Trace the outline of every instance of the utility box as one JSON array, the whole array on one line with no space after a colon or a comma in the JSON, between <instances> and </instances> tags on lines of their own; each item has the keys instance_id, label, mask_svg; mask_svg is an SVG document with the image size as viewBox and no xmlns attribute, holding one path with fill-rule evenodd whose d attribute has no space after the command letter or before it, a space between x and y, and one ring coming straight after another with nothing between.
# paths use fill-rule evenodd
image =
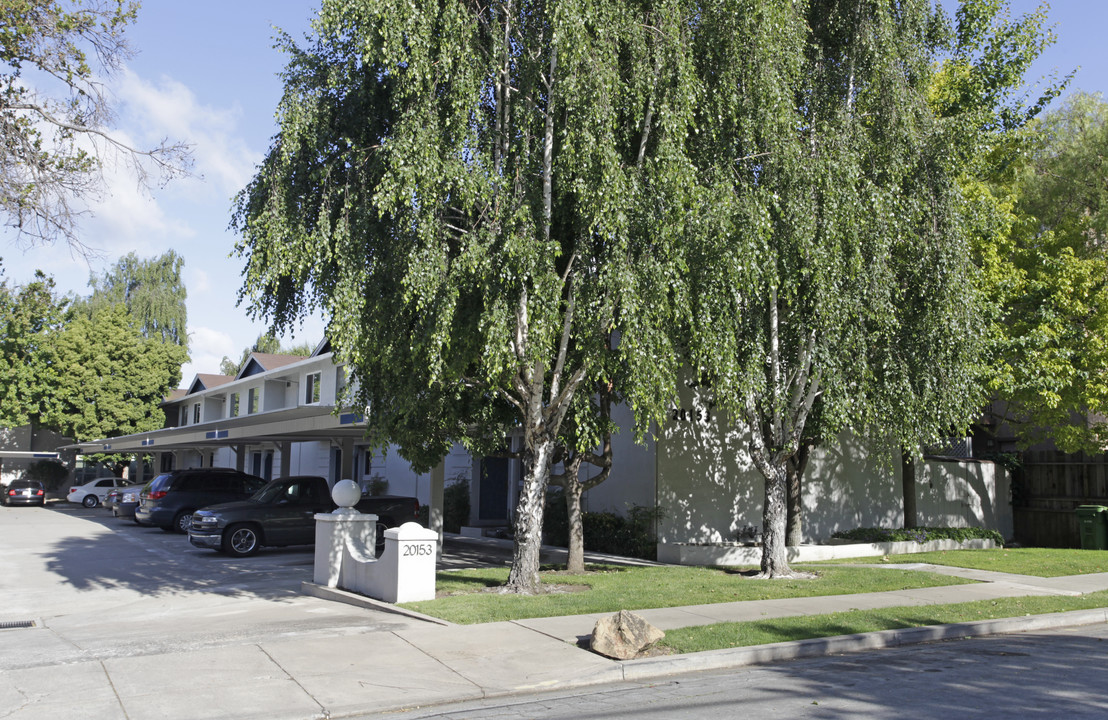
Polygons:
<instances>
[{"instance_id":1,"label":"utility box","mask_svg":"<svg viewBox=\"0 0 1108 720\"><path fill-rule=\"evenodd\" d=\"M1076 511L1078 516L1080 533L1081 549L1108 550L1108 507L1097 505L1084 505L1078 507Z\"/></svg>"}]
</instances>

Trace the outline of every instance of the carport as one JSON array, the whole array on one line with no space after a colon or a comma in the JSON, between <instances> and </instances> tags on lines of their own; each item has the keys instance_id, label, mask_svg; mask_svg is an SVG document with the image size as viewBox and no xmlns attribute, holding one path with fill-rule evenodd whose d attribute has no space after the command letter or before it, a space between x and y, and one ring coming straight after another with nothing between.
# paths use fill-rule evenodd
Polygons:
<instances>
[{"instance_id":1,"label":"carport","mask_svg":"<svg viewBox=\"0 0 1108 720\"><path fill-rule=\"evenodd\" d=\"M269 445L280 450L281 464L274 477L290 476L291 449L293 444L299 442L323 441L341 450L340 478L349 478L353 476L355 444L365 436L365 425L360 415L354 413L334 414L329 406L301 406L179 427L167 428L124 436L64 446L58 450L74 450L81 454L112 453L154 455L154 467L162 467L162 456L187 451L198 452L208 465L216 449L228 447L234 452L237 470L244 470L248 446ZM445 465L441 463L430 472L430 501L429 524L442 538L442 514ZM143 480L143 464L139 463L139 480Z\"/></svg>"}]
</instances>

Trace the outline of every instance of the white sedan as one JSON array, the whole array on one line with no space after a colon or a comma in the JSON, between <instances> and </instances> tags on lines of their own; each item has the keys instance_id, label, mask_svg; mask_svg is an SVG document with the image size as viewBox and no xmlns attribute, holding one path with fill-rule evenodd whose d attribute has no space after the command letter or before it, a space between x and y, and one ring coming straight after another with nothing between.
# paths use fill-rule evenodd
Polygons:
<instances>
[{"instance_id":1,"label":"white sedan","mask_svg":"<svg viewBox=\"0 0 1108 720\"><path fill-rule=\"evenodd\" d=\"M113 488L124 486L128 484L123 478L103 477L79 486L70 487L67 497L68 502L78 503L90 508L99 506L105 499L107 495Z\"/></svg>"}]
</instances>

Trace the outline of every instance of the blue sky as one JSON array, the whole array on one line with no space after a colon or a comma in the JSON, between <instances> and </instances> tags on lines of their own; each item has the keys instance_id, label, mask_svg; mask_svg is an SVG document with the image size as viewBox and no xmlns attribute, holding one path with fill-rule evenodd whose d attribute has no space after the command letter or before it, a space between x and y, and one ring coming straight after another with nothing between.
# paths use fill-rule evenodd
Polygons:
<instances>
[{"instance_id":1,"label":"blue sky","mask_svg":"<svg viewBox=\"0 0 1108 720\"><path fill-rule=\"evenodd\" d=\"M151 257L172 248L184 257L192 360L183 370L183 384L188 384L197 372L216 372L224 354L234 357L264 329L264 323L250 320L244 308L236 306L243 261L230 257L236 237L228 229L232 196L248 182L276 130L275 111L282 90L279 76L285 57L273 48L274 25L300 39L307 30L319 2L283 0L146 0L127 36L136 54L110 82L119 102L118 133L140 144L152 145L167 137L192 143L198 177L175 181L165 188L146 195L122 172L109 171L110 189L82 227L82 240L101 254L90 263L61 246L20 249L13 246L7 229L0 229L0 252L8 279L24 283L37 267L53 275L62 291L85 294L90 270L101 271L129 251ZM1027 78L1031 81L1056 69L1062 75L1081 65L1070 89L1105 91L1108 71L1103 36L1108 24L1108 3L1100 0L1055 0L1050 13L1059 37ZM293 340L315 342L322 338L323 320L308 319ZM1036 2L1015 0L1010 4L1016 14L1035 8Z\"/></svg>"}]
</instances>

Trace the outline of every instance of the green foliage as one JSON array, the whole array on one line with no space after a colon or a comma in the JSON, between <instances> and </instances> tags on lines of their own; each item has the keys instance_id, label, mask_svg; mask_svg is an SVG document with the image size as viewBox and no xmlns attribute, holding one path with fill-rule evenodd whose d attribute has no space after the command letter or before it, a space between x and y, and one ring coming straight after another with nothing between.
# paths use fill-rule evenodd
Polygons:
<instances>
[{"instance_id":1,"label":"green foliage","mask_svg":"<svg viewBox=\"0 0 1108 720\"><path fill-rule=\"evenodd\" d=\"M655 560L657 556L657 523L663 514L661 509L632 505L624 516L608 511L582 513L584 549L588 551L649 560ZM565 501L560 492L548 493L547 505L544 515L544 542L566 548L569 542L569 525Z\"/></svg>"},{"instance_id":2,"label":"green foliage","mask_svg":"<svg viewBox=\"0 0 1108 720\"><path fill-rule=\"evenodd\" d=\"M56 368L50 362L52 344L64 321L68 300L58 297L55 292L53 279L37 271L34 280L23 285L12 285L5 277L0 282L0 427L18 427L39 419L44 412L55 383Z\"/></svg>"},{"instance_id":3,"label":"green foliage","mask_svg":"<svg viewBox=\"0 0 1108 720\"><path fill-rule=\"evenodd\" d=\"M92 307L121 304L125 306L144 337L157 339L188 348L186 290L181 275L185 260L174 251L170 250L160 256L148 259L140 258L132 251L118 261L101 277L92 276L88 282L93 291L87 303Z\"/></svg>"},{"instance_id":4,"label":"green foliage","mask_svg":"<svg viewBox=\"0 0 1108 720\"><path fill-rule=\"evenodd\" d=\"M660 413L660 395L671 393L675 356L661 321L670 310L669 228L643 216L658 206L647 198L689 186L680 162L656 164L648 159L679 156L686 133L680 50L688 29L669 3L644 21L629 3L598 2L572 9L557 5L540 7L519 23L498 2L482 8L462 4L421 9L370 2L324 2L312 47L300 49L285 41L290 58L281 108L282 129L258 176L236 202L235 227L244 235L238 251L248 260L243 294L253 309L283 328L304 312L321 305L332 319L329 337L358 380L355 405L371 407L369 422L381 438L400 442L404 456L426 466L438 461L453 438L481 429L468 443L499 443L517 408L512 401L537 373L538 388L574 388L579 374L597 376L610 325L618 314L624 327L621 349L647 398L637 405ZM563 367L556 358L567 321L572 338ZM653 101L654 110L642 161L644 114ZM560 415L562 400L545 398ZM543 172L556 175L547 192ZM550 165L543 161L549 136Z\"/></svg>"},{"instance_id":5,"label":"green foliage","mask_svg":"<svg viewBox=\"0 0 1108 720\"><path fill-rule=\"evenodd\" d=\"M693 106L709 84L691 76L692 3L672 0L649 5L623 0L536 4L521 12L512 2L462 3L325 0L306 46L281 41L289 56L275 142L250 185L236 198L233 225L243 236L236 249L246 260L242 298L278 330L320 307L330 319L328 336L351 375L349 406L365 408L372 441L393 444L418 469L432 468L458 439L476 454L496 453L512 430L521 430L524 476L516 514L516 539L528 561L519 587L536 583L543 494L565 417L579 388L607 381L611 332L620 330L619 359L628 366L623 392L642 421L660 419L673 391L678 364L675 338L667 330L680 310L674 287L683 274L674 247L688 212L686 197L696 183L684 150Z\"/></svg>"},{"instance_id":6,"label":"green foliage","mask_svg":"<svg viewBox=\"0 0 1108 720\"><path fill-rule=\"evenodd\" d=\"M147 336L125 302L109 303L102 298L77 300L56 297L53 280L39 272L31 283L15 287L0 283L0 369L0 425L11 427L33 422L80 441L111 437L164 427L164 415L159 405L179 381L181 364L188 358L183 346L163 340L160 332Z\"/></svg>"},{"instance_id":7,"label":"green foliage","mask_svg":"<svg viewBox=\"0 0 1108 720\"><path fill-rule=\"evenodd\" d=\"M1046 114L1024 139L1024 161L1010 174L997 178L988 188L980 187L981 203L992 209L994 233L980 233L976 246L985 289L996 308L990 331L996 359L989 380L1001 402L994 407L1002 421L1012 424L1024 445L1050 438L1063 452L1101 452L1108 441L1108 425L1102 419L1108 411L1108 383L1103 370L1108 364L1108 259L1103 249L1108 231L1108 191L1103 180L1108 174L1104 151L1108 144L1108 105L1099 96L1075 93L1059 109Z\"/></svg>"},{"instance_id":8,"label":"green foliage","mask_svg":"<svg viewBox=\"0 0 1108 720\"><path fill-rule=\"evenodd\" d=\"M911 449L931 442L976 419L985 396L980 380L984 346L983 297L978 287L970 242L970 212L960 182L976 157L976 145L985 135L1018 123L1027 113L1006 100L1026 58L1036 54L1038 25L1003 26L992 22L1004 3L969 0L960 13L956 39L929 2L889 3L855 0L833 3L747 3L707 8L699 20L702 31L699 72L718 79L720 87L700 100L689 146L704 192L697 207L699 226L686 245L690 304L688 352L699 382L733 423L750 430L750 457L766 479L764 572L787 572L784 538L787 465L803 442L848 430ZM1010 40L1031 43L1011 56ZM936 81L946 59L949 80Z\"/></svg>"},{"instance_id":9,"label":"green foliage","mask_svg":"<svg viewBox=\"0 0 1108 720\"><path fill-rule=\"evenodd\" d=\"M968 540L980 539L991 540L1002 546L1004 542L1003 536L996 530L972 527L961 528L949 527L940 528L932 527L919 527L908 529L860 528L832 533L832 537L850 540L862 543L895 542L904 541L925 542L935 540L952 540L960 542Z\"/></svg>"},{"instance_id":10,"label":"green foliage","mask_svg":"<svg viewBox=\"0 0 1108 720\"><path fill-rule=\"evenodd\" d=\"M443 525L446 532L459 533L462 526L468 525L470 521L470 484L468 478L456 478L444 487L443 494Z\"/></svg>"},{"instance_id":11,"label":"green foliage","mask_svg":"<svg viewBox=\"0 0 1108 720\"><path fill-rule=\"evenodd\" d=\"M56 339L51 352L51 366L57 369L50 404L40 417L43 424L79 441L84 441L158 429L164 426L164 415L159 405L180 380L180 369L187 356L182 346L144 336L124 305L106 305L92 311L91 315L76 312Z\"/></svg>"},{"instance_id":12,"label":"green foliage","mask_svg":"<svg viewBox=\"0 0 1108 720\"><path fill-rule=\"evenodd\" d=\"M383 477L379 475L373 475L366 484L366 494L373 496L381 496L387 494L388 490L388 481Z\"/></svg>"},{"instance_id":13,"label":"green foliage","mask_svg":"<svg viewBox=\"0 0 1108 720\"><path fill-rule=\"evenodd\" d=\"M77 220L84 211L72 203L95 195L103 189L102 159L105 155L138 166L140 179L152 173L166 179L185 171L188 164L188 147L164 143L150 150L137 150L110 133L112 104L105 92L103 78L114 70L131 54L123 38L124 28L135 19L138 3L127 0L104 2L88 0L0 0L0 212L19 239L33 242L67 241L78 253L86 250L77 233Z\"/></svg>"},{"instance_id":14,"label":"green foliage","mask_svg":"<svg viewBox=\"0 0 1108 720\"><path fill-rule=\"evenodd\" d=\"M26 477L42 482L48 491L57 490L60 486L69 476L69 471L63 463L53 460L40 460L30 464L26 472Z\"/></svg>"}]
</instances>

